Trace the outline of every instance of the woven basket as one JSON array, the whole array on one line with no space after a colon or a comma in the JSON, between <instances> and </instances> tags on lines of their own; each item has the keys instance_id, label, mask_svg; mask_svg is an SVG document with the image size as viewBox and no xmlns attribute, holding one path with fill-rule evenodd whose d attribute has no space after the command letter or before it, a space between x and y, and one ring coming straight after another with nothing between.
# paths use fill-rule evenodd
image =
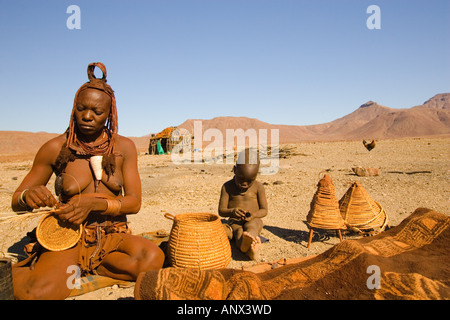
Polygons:
<instances>
[{"instance_id":1,"label":"woven basket","mask_svg":"<svg viewBox=\"0 0 450 320\"><path fill-rule=\"evenodd\" d=\"M343 218L349 228L359 232L370 229L380 229L380 231L384 230L388 222L388 218L384 210L381 205L372 199L364 188L359 182L355 181L339 201L340 211Z\"/></svg>"},{"instance_id":2,"label":"woven basket","mask_svg":"<svg viewBox=\"0 0 450 320\"><path fill-rule=\"evenodd\" d=\"M335 195L335 189L330 176L326 173L323 178L318 183L316 192L314 195L310 205L310 210L307 216L307 222L310 227L322 229L346 229L345 223L340 213L339 207L339 203Z\"/></svg>"},{"instance_id":3,"label":"woven basket","mask_svg":"<svg viewBox=\"0 0 450 320\"><path fill-rule=\"evenodd\" d=\"M77 244L82 234L82 226L73 224L69 222L60 220L50 211L40 220L36 229L36 236L39 243L45 248L51 251L62 251L70 248Z\"/></svg>"},{"instance_id":4,"label":"woven basket","mask_svg":"<svg viewBox=\"0 0 450 320\"><path fill-rule=\"evenodd\" d=\"M207 213L185 213L174 216L166 212L165 217L173 221L173 225L170 233L167 250L168 259L171 266L181 268L190 268L202 270L226 268L231 260L231 249L229 241L218 215Z\"/></svg>"},{"instance_id":5,"label":"woven basket","mask_svg":"<svg viewBox=\"0 0 450 320\"><path fill-rule=\"evenodd\" d=\"M12 263L10 259L2 258L0 258L0 300L14 300L13 284L12 277Z\"/></svg>"}]
</instances>

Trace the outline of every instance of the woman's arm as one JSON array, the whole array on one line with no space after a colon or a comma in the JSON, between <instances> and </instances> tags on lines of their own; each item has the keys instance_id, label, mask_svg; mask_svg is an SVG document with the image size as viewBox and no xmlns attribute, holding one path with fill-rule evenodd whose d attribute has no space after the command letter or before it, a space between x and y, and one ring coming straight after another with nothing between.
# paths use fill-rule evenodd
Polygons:
<instances>
[{"instance_id":1,"label":"woman's arm","mask_svg":"<svg viewBox=\"0 0 450 320\"><path fill-rule=\"evenodd\" d=\"M25 177L13 195L11 205L14 212L36 209L40 207L52 207L56 205L57 201L51 192L45 187L53 173L53 169L52 166L58 155L62 144L60 136L47 142L40 148L35 157L31 170Z\"/></svg>"},{"instance_id":2,"label":"woman's arm","mask_svg":"<svg viewBox=\"0 0 450 320\"><path fill-rule=\"evenodd\" d=\"M125 214L135 214L139 212L141 205L142 195L141 186L141 182L138 169L137 152L135 145L130 139L121 136L121 144L124 156L123 166L122 169L124 182L123 189L124 193L122 198L120 199L121 205L120 213Z\"/></svg>"}]
</instances>

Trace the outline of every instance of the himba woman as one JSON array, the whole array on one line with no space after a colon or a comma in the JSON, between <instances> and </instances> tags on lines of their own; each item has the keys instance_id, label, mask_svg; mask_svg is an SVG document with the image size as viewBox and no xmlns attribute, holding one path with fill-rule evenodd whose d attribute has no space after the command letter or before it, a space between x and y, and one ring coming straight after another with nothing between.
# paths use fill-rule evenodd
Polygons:
<instances>
[{"instance_id":1,"label":"himba woman","mask_svg":"<svg viewBox=\"0 0 450 320\"><path fill-rule=\"evenodd\" d=\"M55 214L61 220L84 226L81 238L77 245L64 251L51 251L44 249L34 238L26 248L29 258L13 266L13 281L15 299L63 299L69 296L71 289L68 285L68 277L74 275L67 271L69 266L79 266L82 275L97 274L123 280L135 281L139 273L163 267L164 255L160 248L147 239L132 235L128 228L126 215L138 213L141 205L141 184L137 164L137 151L133 142L129 139L117 134L118 127L115 97L112 89L106 82L106 67L101 63L91 63L88 67L88 75L89 81L80 87L75 96L69 127L65 133L46 142L38 151L31 169L12 197L12 207L14 211L21 211L56 206ZM91 168L91 162L100 156L103 172L97 180ZM55 189L58 199L45 187L54 172L56 176ZM96 66L104 73L102 78L96 78L93 73Z\"/></svg>"}]
</instances>

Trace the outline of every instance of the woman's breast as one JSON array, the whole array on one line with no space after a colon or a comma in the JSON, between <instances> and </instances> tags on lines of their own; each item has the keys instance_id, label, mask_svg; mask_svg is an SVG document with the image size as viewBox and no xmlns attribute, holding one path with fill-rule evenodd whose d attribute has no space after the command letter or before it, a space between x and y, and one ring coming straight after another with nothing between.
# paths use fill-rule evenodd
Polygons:
<instances>
[{"instance_id":1,"label":"woman's breast","mask_svg":"<svg viewBox=\"0 0 450 320\"><path fill-rule=\"evenodd\" d=\"M68 163L65 171L58 177L54 187L59 190L60 194L70 198L73 195L81 193L95 193L95 179L88 160L84 159L76 159L75 161ZM114 174L109 177L104 173L103 174L102 179L98 186L97 192L117 194L121 192L123 184L123 177L118 165Z\"/></svg>"}]
</instances>

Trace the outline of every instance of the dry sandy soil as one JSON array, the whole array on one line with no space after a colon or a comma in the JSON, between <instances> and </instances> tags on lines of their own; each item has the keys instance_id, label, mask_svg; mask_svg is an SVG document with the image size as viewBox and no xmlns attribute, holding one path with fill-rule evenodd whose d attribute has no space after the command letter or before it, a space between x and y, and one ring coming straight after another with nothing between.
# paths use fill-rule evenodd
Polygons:
<instances>
[{"instance_id":1,"label":"dry sandy soil","mask_svg":"<svg viewBox=\"0 0 450 320\"><path fill-rule=\"evenodd\" d=\"M359 141L300 143L290 145L296 154L280 159L278 173L271 175L260 175L259 180L265 184L269 207L269 214L264 220L265 226L261 234L270 241L262 244L260 261L251 261L233 247L233 258L229 268L240 268L263 262L277 261L281 258L294 258L315 255L323 252L339 242L333 233L315 233L311 247L307 248L308 228L305 222L311 200L315 192L320 172L326 170L331 176L335 185L337 199L341 197L355 180L359 181L373 198L383 206L390 220L390 226L395 226L419 207L426 207L447 214L450 207L450 187L449 178L450 138L409 138L392 140L379 140L374 150L368 152ZM172 221L164 218L164 213L207 212L216 213L221 185L232 177L232 164L174 164L169 155L152 156L141 153L139 157L139 167L143 188L142 210L136 215L128 217L134 234L161 229L170 232ZM31 167L33 161L28 158L23 159L16 155L11 161L0 161L0 217L12 215L10 204L12 194ZM26 232L34 228L39 217L20 222L16 219L0 225L0 251L20 254ZM102 289L79 296L74 299L133 299L133 288L119 288L115 286ZM378 177L358 177L350 169L355 166L376 167L381 171ZM344 234L345 238L359 238L354 234ZM53 190L53 178L48 187Z\"/></svg>"}]
</instances>

